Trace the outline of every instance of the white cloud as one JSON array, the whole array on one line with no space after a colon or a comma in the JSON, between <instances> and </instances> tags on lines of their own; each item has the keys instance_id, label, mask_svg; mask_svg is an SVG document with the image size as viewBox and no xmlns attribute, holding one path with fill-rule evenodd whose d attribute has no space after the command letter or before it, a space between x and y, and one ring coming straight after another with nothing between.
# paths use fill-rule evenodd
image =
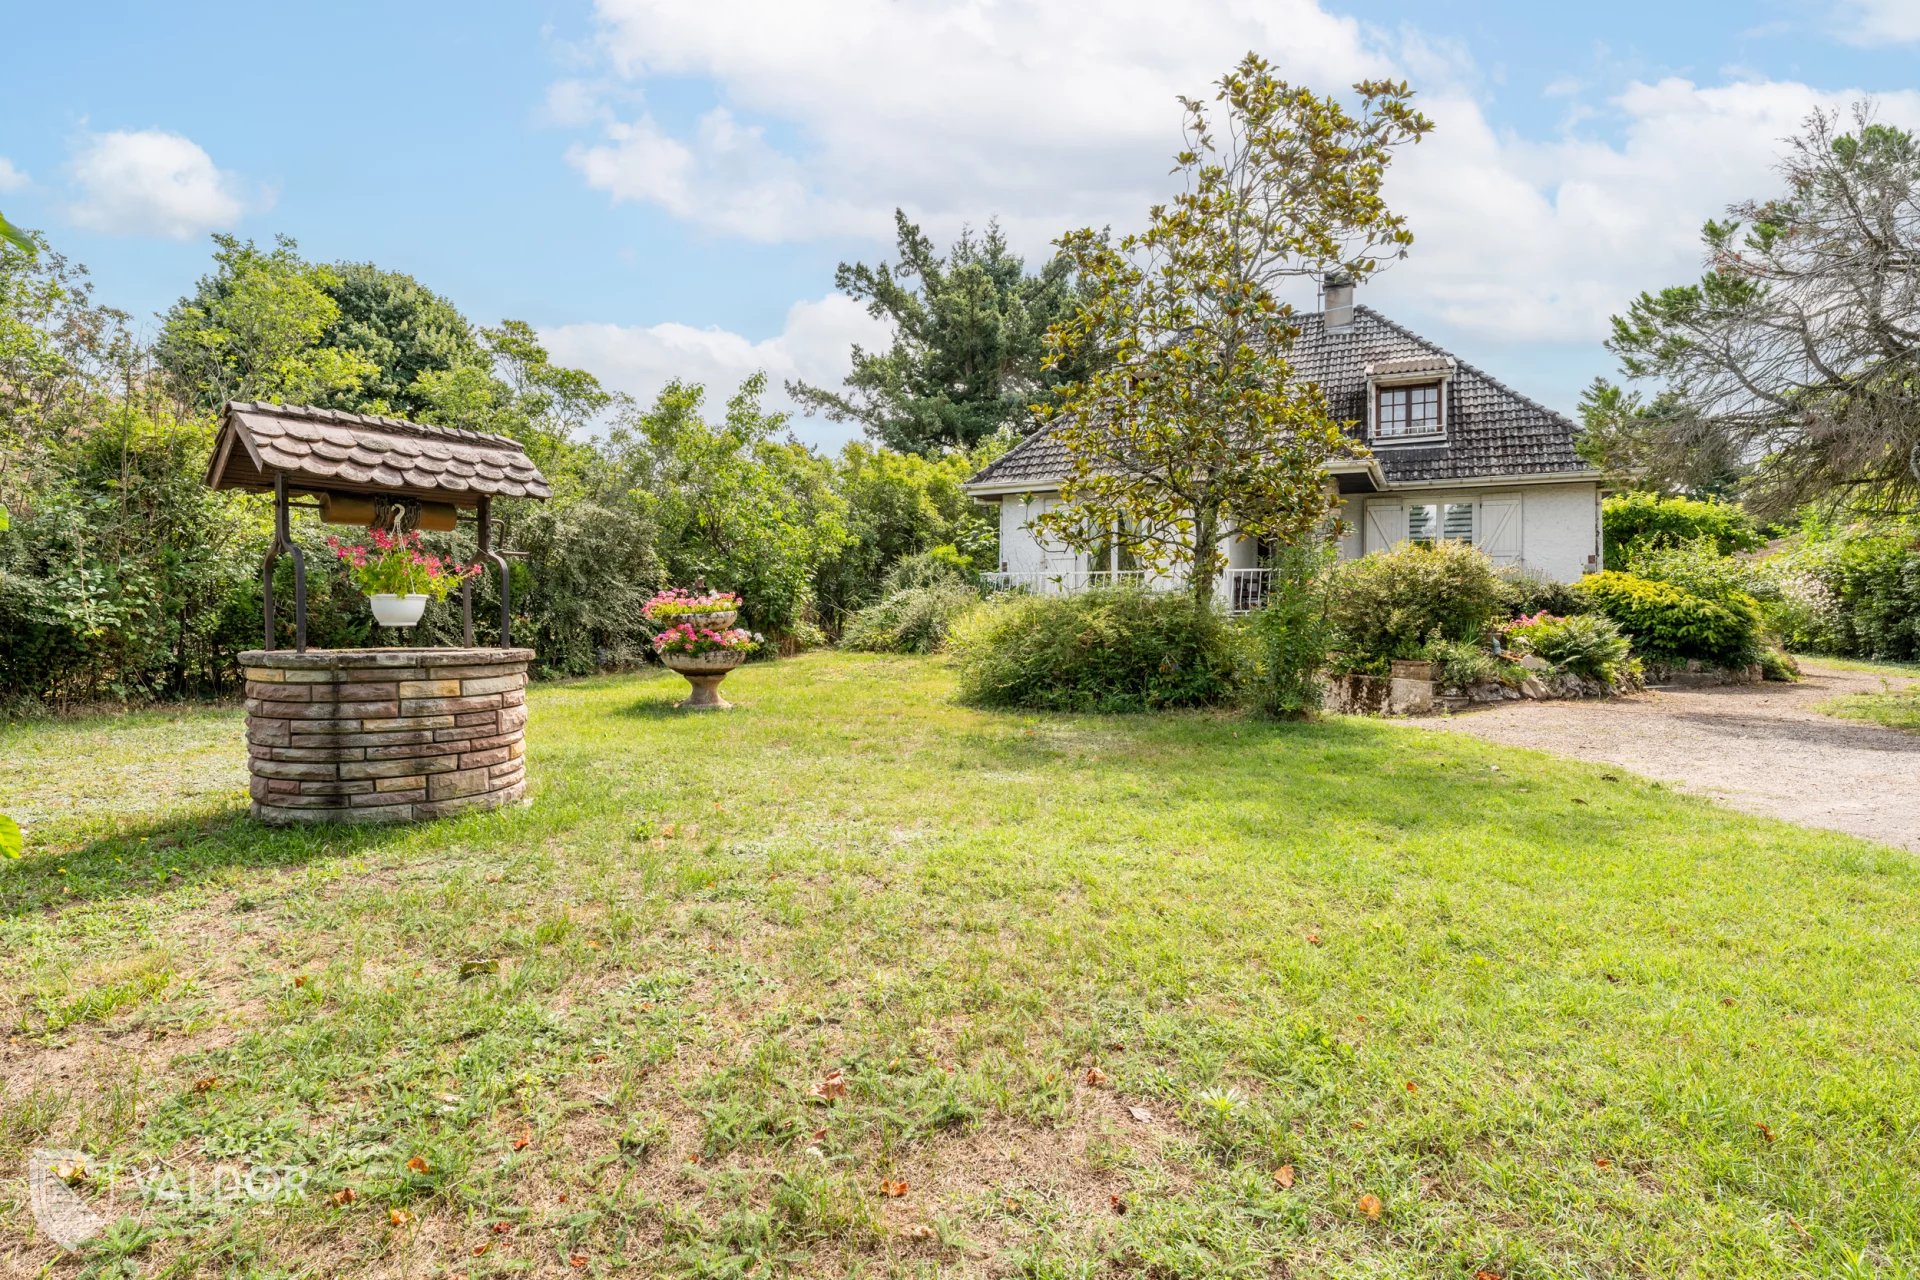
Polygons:
<instances>
[{"instance_id":1,"label":"white cloud","mask_svg":"<svg viewBox=\"0 0 1920 1280\"><path fill-rule=\"evenodd\" d=\"M70 162L69 173L79 196L69 210L76 223L97 231L185 239L234 225L249 209L269 202L251 193L237 175L218 169L204 149L185 136L160 130L106 132L87 136Z\"/></svg>"},{"instance_id":2,"label":"white cloud","mask_svg":"<svg viewBox=\"0 0 1920 1280\"><path fill-rule=\"evenodd\" d=\"M1835 18L1846 25L1840 33L1850 44L1875 45L1887 42L1906 43L1920 40L1920 4L1912 0L1842 0Z\"/></svg>"},{"instance_id":3,"label":"white cloud","mask_svg":"<svg viewBox=\"0 0 1920 1280\"><path fill-rule=\"evenodd\" d=\"M984 6L939 0L838 0L834 3L773 2L747 6L688 5L670 0L599 0L600 42L612 74L640 83L657 76L710 78L725 102L676 135L649 116L614 121L569 157L591 185L623 200L655 204L714 231L768 242L847 234L887 237L896 204L946 230L998 213L1017 244L1040 247L1069 225L1135 216L1162 193L1169 158L1178 145L1176 94L1201 91L1248 48L1280 49L1287 70L1337 85L1389 67L1363 46L1354 21L1325 15L1309 0L1239 1L1192 11L1135 0L1113 0L1093 25L1074 6L1035 4ZM799 141L775 146L761 124Z\"/></svg>"},{"instance_id":4,"label":"white cloud","mask_svg":"<svg viewBox=\"0 0 1920 1280\"><path fill-rule=\"evenodd\" d=\"M21 190L31 183L27 174L20 170L6 157L0 155L0 193Z\"/></svg>"},{"instance_id":5,"label":"white cloud","mask_svg":"<svg viewBox=\"0 0 1920 1280\"><path fill-rule=\"evenodd\" d=\"M644 93L659 82L710 84L717 105L684 125L600 96L573 112L587 132L568 155L588 183L618 201L656 206L706 233L769 242L857 236L884 254L897 204L939 238L997 215L1015 245L1031 256L1072 225L1134 227L1164 191L1179 124L1176 94L1199 94L1249 48L1266 53L1285 76L1327 91L1375 74L1412 78L1438 131L1396 163L1387 194L1419 237L1410 258L1369 285L1364 296L1417 327L1432 322L1450 338L1513 351L1598 342L1611 315L1640 290L1679 282L1698 271L1698 227L1734 200L1771 193L1780 144L1814 107L1842 108L1860 95L1726 70L1717 83L1617 81L1612 94L1562 78L1548 88L1556 107L1518 133L1493 125L1469 48L1410 27L1388 31L1324 12L1313 0L1229 0L1182 6L1111 0L1095 25L1071 5L934 0L776 0L721 6L662 0L597 0L603 85ZM1845 0L1890 37L1920 21L1915 0ZM1906 90L1879 95L1883 118L1920 125L1920 93ZM1612 363L1595 351L1593 372Z\"/></svg>"},{"instance_id":6,"label":"white cloud","mask_svg":"<svg viewBox=\"0 0 1920 1280\"><path fill-rule=\"evenodd\" d=\"M767 406L795 410L783 387L792 378L837 388L848 371L850 348L857 343L872 351L890 342L890 327L866 314L864 306L839 294L792 305L780 334L757 342L730 330L666 323L642 326L599 323L568 324L541 329L540 337L558 363L592 371L607 386L627 393L647 404L671 379L704 383L712 405L724 401L745 378L759 370L769 375ZM859 428L814 419L795 421L796 433L813 444L833 445L859 435Z\"/></svg>"},{"instance_id":7,"label":"white cloud","mask_svg":"<svg viewBox=\"0 0 1920 1280\"><path fill-rule=\"evenodd\" d=\"M1607 317L1640 290L1682 282L1699 272L1699 226L1738 199L1768 195L1779 186L1773 171L1783 140L1816 108L1843 109L1858 93L1821 93L1797 83L1751 82L1712 87L1672 79L1628 86L1603 113L1620 134L1617 143L1573 136L1538 143L1497 133L1470 103L1442 98L1426 104L1442 128L1406 158L1390 193L1419 235L1411 257L1371 286L1390 306L1428 313L1464 330L1509 341L1592 341L1602 336ZM1920 92L1882 96L1882 118L1920 124Z\"/></svg>"}]
</instances>

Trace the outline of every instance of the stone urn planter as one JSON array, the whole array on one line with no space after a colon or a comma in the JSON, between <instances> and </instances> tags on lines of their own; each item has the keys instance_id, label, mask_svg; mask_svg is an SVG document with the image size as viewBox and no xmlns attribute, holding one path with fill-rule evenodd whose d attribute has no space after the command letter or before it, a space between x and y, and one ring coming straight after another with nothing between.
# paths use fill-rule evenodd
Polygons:
<instances>
[{"instance_id":1,"label":"stone urn planter","mask_svg":"<svg viewBox=\"0 0 1920 1280\"><path fill-rule=\"evenodd\" d=\"M695 655L669 653L660 655L663 665L685 677L692 687L690 697L676 704L678 710L718 710L730 708L732 704L720 696L719 687L726 675L746 661L747 654L742 651L716 651Z\"/></svg>"},{"instance_id":2,"label":"stone urn planter","mask_svg":"<svg viewBox=\"0 0 1920 1280\"><path fill-rule=\"evenodd\" d=\"M429 595L418 593L400 595L389 593L378 593L367 596L375 622L382 626L401 627L411 627L420 623Z\"/></svg>"},{"instance_id":3,"label":"stone urn planter","mask_svg":"<svg viewBox=\"0 0 1920 1280\"><path fill-rule=\"evenodd\" d=\"M696 581L693 589L671 589L659 592L643 608L643 615L663 629L654 639L654 648L663 665L685 677L693 688L690 696L676 705L685 710L716 710L730 707L717 690L727 674L744 662L756 646L757 639L734 627L741 601L735 593L709 590L703 581Z\"/></svg>"}]
</instances>

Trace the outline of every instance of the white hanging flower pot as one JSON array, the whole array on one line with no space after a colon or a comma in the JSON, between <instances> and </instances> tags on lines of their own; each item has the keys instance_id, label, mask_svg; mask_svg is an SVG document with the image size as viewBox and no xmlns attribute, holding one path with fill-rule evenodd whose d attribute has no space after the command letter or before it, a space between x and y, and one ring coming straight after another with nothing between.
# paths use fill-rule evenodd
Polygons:
<instances>
[{"instance_id":1,"label":"white hanging flower pot","mask_svg":"<svg viewBox=\"0 0 1920 1280\"><path fill-rule=\"evenodd\" d=\"M419 623L429 597L425 594L400 595L385 593L368 596L375 621L380 625L396 627L411 627Z\"/></svg>"}]
</instances>

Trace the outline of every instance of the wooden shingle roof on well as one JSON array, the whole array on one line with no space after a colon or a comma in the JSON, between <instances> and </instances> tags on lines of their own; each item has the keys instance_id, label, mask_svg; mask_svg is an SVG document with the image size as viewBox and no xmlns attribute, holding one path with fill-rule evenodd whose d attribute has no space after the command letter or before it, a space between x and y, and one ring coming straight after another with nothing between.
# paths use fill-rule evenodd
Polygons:
<instances>
[{"instance_id":1,"label":"wooden shingle roof on well","mask_svg":"<svg viewBox=\"0 0 1920 1280\"><path fill-rule=\"evenodd\" d=\"M315 407L234 401L226 404L207 479L214 489L270 490L276 475L285 475L290 489L347 493L373 493L428 499L473 508L483 496L546 499L552 495L548 483L518 442L500 435L414 423L405 420Z\"/></svg>"},{"instance_id":2,"label":"wooden shingle roof on well","mask_svg":"<svg viewBox=\"0 0 1920 1280\"><path fill-rule=\"evenodd\" d=\"M1575 452L1576 424L1464 361L1457 361L1449 383L1446 439L1435 444L1382 446L1374 452L1389 485L1581 473L1592 470ZM1319 314L1300 315L1301 332L1290 355L1296 378L1320 385L1335 419L1356 422L1350 433L1360 437L1367 417L1367 366L1446 360L1450 353L1363 305L1355 307L1353 325L1328 332ZM1067 473L1066 448L1044 428L973 477L968 484L1001 486L1029 482L1042 489L1056 483Z\"/></svg>"}]
</instances>

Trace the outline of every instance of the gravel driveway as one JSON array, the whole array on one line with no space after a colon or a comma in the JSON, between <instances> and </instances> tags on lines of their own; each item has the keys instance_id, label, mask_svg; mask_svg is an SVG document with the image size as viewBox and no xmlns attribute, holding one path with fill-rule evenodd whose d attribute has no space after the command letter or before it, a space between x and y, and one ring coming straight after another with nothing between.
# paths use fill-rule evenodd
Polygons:
<instances>
[{"instance_id":1,"label":"gravel driveway","mask_svg":"<svg viewBox=\"0 0 1920 1280\"><path fill-rule=\"evenodd\" d=\"M1502 703L1449 716L1408 721L1434 730L1472 734L1495 742L1617 765L1744 810L1809 826L1835 829L1920 852L1920 736L1861 722L1831 718L1813 710L1814 705L1842 694L1910 687L1915 681L1804 664L1802 683L1657 690L1625 699Z\"/></svg>"}]
</instances>

